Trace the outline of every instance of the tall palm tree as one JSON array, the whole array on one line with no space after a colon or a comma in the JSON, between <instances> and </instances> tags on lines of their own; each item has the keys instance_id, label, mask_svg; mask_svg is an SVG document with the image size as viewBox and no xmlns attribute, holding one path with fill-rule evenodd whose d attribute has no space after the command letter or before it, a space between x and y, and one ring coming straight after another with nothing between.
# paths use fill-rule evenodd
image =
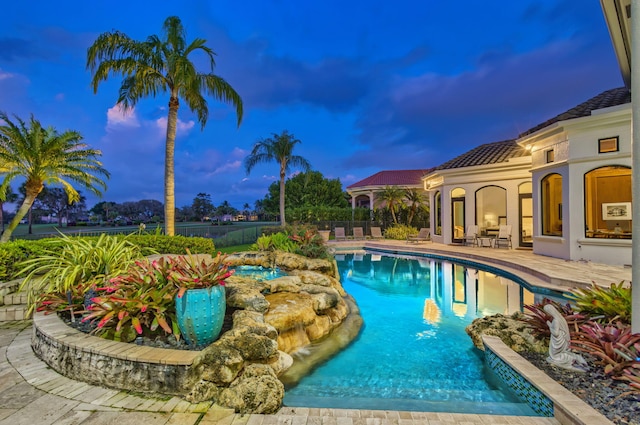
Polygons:
<instances>
[{"instance_id":1,"label":"tall palm tree","mask_svg":"<svg viewBox=\"0 0 640 425\"><path fill-rule=\"evenodd\" d=\"M292 154L295 144L302 143L286 130L279 135L274 133L272 137L259 140L254 146L250 155L245 160L245 168L248 175L257 164L276 161L280 165L279 184L280 189L279 200L279 206L281 221L281 226L285 226L286 222L285 217L285 178L291 167L298 167L307 172L311 167L310 164L305 158Z\"/></svg>"},{"instance_id":2,"label":"tall palm tree","mask_svg":"<svg viewBox=\"0 0 640 425\"><path fill-rule=\"evenodd\" d=\"M169 235L175 235L175 185L174 156L177 121L177 115L181 99L186 103L187 107L197 115L198 121L204 129L208 116L208 106L204 95L209 95L221 101L235 105L238 127L243 118L243 103L236 91L222 78L214 74L215 64L215 52L205 45L206 40L197 38L187 45L185 38L185 30L179 18L172 15L166 19L163 25L164 39L152 34L143 42L134 40L119 31L102 33L87 51L87 66L93 74L92 85L95 93L100 82L105 81L111 74L123 76L117 101L123 105L125 109L133 108L140 99L150 96L155 97L157 93L169 93L168 113L165 150L165 174L164 189L165 233ZM208 59L211 70L208 74L198 72L189 57L190 53L202 51Z\"/></svg>"},{"instance_id":3,"label":"tall palm tree","mask_svg":"<svg viewBox=\"0 0 640 425\"><path fill-rule=\"evenodd\" d=\"M382 190L376 193L376 200L381 204L385 204L390 211L391 212L394 223L398 223L395 211L396 211L396 205L402 202L404 198L405 194L404 190L400 188L392 186L385 186Z\"/></svg>"},{"instance_id":4,"label":"tall palm tree","mask_svg":"<svg viewBox=\"0 0 640 425\"><path fill-rule=\"evenodd\" d=\"M0 185L0 198L6 199L7 188L16 177L25 177L26 194L24 199L15 216L0 237L0 243L9 241L13 231L32 206L37 196L43 189L45 184L57 184L63 187L70 203L80 201L79 192L71 184L76 182L100 197L107 184L99 176L109 177L109 173L102 167L102 163L97 158L101 155L101 151L89 148L82 140L82 135L75 131L68 130L60 134L53 127L45 128L31 115L29 126L17 116L14 124L5 113L0 112L0 121L4 121L5 125L0 126L0 174L4 174L4 179Z\"/></svg>"},{"instance_id":5,"label":"tall palm tree","mask_svg":"<svg viewBox=\"0 0 640 425\"><path fill-rule=\"evenodd\" d=\"M406 189L405 192L404 198L409 204L408 225L410 226L418 208L425 207L427 202L424 192L414 188Z\"/></svg>"}]
</instances>

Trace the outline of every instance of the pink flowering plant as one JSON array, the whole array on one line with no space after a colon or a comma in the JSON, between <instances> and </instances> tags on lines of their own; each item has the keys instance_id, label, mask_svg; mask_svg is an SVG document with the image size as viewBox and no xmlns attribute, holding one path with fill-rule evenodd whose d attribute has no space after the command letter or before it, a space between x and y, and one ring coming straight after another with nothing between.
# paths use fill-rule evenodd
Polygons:
<instances>
[{"instance_id":1,"label":"pink flowering plant","mask_svg":"<svg viewBox=\"0 0 640 425\"><path fill-rule=\"evenodd\" d=\"M91 299L93 304L88 307L88 314L83 318L85 322L89 321L95 324L95 333L109 339L130 342L140 335L153 335L159 332L173 334L176 339L180 339L180 332L177 324L174 297L181 297L187 289L205 288L224 284L224 279L234 274L225 262L226 257L219 254L212 260L196 257L188 251L186 256L165 257L155 260L138 261L123 274L110 279L108 285L96 289L99 295Z\"/></svg>"}]
</instances>

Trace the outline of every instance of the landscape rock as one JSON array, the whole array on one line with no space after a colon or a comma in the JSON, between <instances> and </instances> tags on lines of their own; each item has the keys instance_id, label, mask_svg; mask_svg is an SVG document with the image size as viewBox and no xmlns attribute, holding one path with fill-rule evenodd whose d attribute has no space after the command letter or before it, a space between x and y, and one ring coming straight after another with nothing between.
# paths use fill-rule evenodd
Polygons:
<instances>
[{"instance_id":1,"label":"landscape rock","mask_svg":"<svg viewBox=\"0 0 640 425\"><path fill-rule=\"evenodd\" d=\"M217 399L218 403L222 405L233 409L239 413L266 414L271 414L276 412L280 409L284 395L284 386L275 374L271 367L264 365L253 364L246 367L241 376L227 388L222 391Z\"/></svg>"},{"instance_id":2,"label":"landscape rock","mask_svg":"<svg viewBox=\"0 0 640 425\"><path fill-rule=\"evenodd\" d=\"M536 339L524 322L520 319L524 318L524 314L519 311L510 316L506 316L499 314L476 319L471 324L466 327L465 331L471 338L476 347L484 351L484 347L482 341L482 334L499 337L508 347L517 352L527 351L540 352L546 352L548 349L548 343Z\"/></svg>"}]
</instances>

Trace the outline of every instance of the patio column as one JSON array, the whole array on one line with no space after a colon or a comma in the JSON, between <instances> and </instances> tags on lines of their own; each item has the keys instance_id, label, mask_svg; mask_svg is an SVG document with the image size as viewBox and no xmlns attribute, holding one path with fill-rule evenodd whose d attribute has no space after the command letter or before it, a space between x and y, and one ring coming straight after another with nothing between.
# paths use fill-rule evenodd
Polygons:
<instances>
[{"instance_id":1,"label":"patio column","mask_svg":"<svg viewBox=\"0 0 640 425\"><path fill-rule=\"evenodd\" d=\"M640 84L640 11L637 7L640 5L639 1L632 1L631 26L631 82L632 104L632 198L635 204L632 209L632 217L633 221L632 230L632 260L640 258L640 210L639 206L640 198L640 129L636 131L636 125L640 126ZM640 333L640 267L637 263L632 269L632 282L636 282L636 288L632 292L632 333Z\"/></svg>"}]
</instances>

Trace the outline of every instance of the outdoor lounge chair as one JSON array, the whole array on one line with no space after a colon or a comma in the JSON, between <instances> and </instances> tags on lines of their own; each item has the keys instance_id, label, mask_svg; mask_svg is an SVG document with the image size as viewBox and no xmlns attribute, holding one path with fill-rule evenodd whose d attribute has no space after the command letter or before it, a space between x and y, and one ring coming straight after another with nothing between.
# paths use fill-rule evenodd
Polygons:
<instances>
[{"instance_id":1,"label":"outdoor lounge chair","mask_svg":"<svg viewBox=\"0 0 640 425\"><path fill-rule=\"evenodd\" d=\"M354 227L353 230L353 239L356 240L360 240L365 239L363 229L362 227Z\"/></svg>"},{"instance_id":2,"label":"outdoor lounge chair","mask_svg":"<svg viewBox=\"0 0 640 425\"><path fill-rule=\"evenodd\" d=\"M342 241L346 240L345 228L343 227L336 227L335 229L334 227L334 232L335 240L338 241Z\"/></svg>"},{"instance_id":3,"label":"outdoor lounge chair","mask_svg":"<svg viewBox=\"0 0 640 425\"><path fill-rule=\"evenodd\" d=\"M469 245L474 246L478 245L478 226L476 225L471 225L467 227L467 231L465 235L464 236L464 245Z\"/></svg>"},{"instance_id":4,"label":"outdoor lounge chair","mask_svg":"<svg viewBox=\"0 0 640 425\"><path fill-rule=\"evenodd\" d=\"M429 241L431 240L430 233L430 229L428 228L421 228L418 234L419 235L408 236L407 239L407 243L410 242L416 242Z\"/></svg>"},{"instance_id":5,"label":"outdoor lounge chair","mask_svg":"<svg viewBox=\"0 0 640 425\"><path fill-rule=\"evenodd\" d=\"M371 227L370 230L372 239L384 239L384 236L382 235L381 228L379 227Z\"/></svg>"},{"instance_id":6,"label":"outdoor lounge chair","mask_svg":"<svg viewBox=\"0 0 640 425\"><path fill-rule=\"evenodd\" d=\"M512 225L499 225L499 232L498 236L494 239L494 247L497 248L504 246L510 249L512 248L511 233L512 229Z\"/></svg>"}]
</instances>

